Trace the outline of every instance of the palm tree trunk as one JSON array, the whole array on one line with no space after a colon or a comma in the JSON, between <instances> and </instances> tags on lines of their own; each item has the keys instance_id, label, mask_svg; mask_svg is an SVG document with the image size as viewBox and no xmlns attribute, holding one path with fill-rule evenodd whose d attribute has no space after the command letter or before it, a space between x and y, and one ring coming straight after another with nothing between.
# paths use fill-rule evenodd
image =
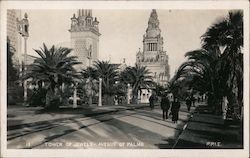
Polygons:
<instances>
[{"instance_id":1,"label":"palm tree trunk","mask_svg":"<svg viewBox=\"0 0 250 158\"><path fill-rule=\"evenodd\" d=\"M45 104L45 108L49 107L50 105L50 95L48 91L46 93Z\"/></svg>"},{"instance_id":2,"label":"palm tree trunk","mask_svg":"<svg viewBox=\"0 0 250 158\"><path fill-rule=\"evenodd\" d=\"M134 104L138 104L138 93L134 92L133 93L133 102Z\"/></svg>"},{"instance_id":3,"label":"palm tree trunk","mask_svg":"<svg viewBox=\"0 0 250 158\"><path fill-rule=\"evenodd\" d=\"M108 94L104 94L103 98L104 96L104 102L105 100L104 104L109 105L110 105L110 96Z\"/></svg>"},{"instance_id":4,"label":"palm tree trunk","mask_svg":"<svg viewBox=\"0 0 250 158\"><path fill-rule=\"evenodd\" d=\"M47 108L51 107L51 101L52 101L54 97L54 92L50 89L52 88L49 88L46 93L45 104L45 108Z\"/></svg>"},{"instance_id":5,"label":"palm tree trunk","mask_svg":"<svg viewBox=\"0 0 250 158\"><path fill-rule=\"evenodd\" d=\"M92 105L92 96L93 95L89 96L89 105Z\"/></svg>"}]
</instances>

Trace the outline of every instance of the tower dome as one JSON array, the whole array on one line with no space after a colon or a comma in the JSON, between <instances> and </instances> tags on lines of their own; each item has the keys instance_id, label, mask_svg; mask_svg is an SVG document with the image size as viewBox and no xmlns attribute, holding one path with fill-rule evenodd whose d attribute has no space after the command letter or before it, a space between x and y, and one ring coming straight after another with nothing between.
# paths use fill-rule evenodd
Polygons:
<instances>
[{"instance_id":1,"label":"tower dome","mask_svg":"<svg viewBox=\"0 0 250 158\"><path fill-rule=\"evenodd\" d=\"M159 23L158 16L155 9L153 9L150 15L149 21L148 22L148 26L146 32L146 36L149 37L155 38L156 37L160 36L161 31L159 27Z\"/></svg>"}]
</instances>

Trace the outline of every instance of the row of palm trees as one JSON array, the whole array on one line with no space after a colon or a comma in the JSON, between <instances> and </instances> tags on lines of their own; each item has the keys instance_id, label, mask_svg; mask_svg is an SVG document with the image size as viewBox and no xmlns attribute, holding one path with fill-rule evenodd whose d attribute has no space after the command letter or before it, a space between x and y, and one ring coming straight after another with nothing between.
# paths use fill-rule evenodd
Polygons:
<instances>
[{"instance_id":1,"label":"row of palm trees","mask_svg":"<svg viewBox=\"0 0 250 158\"><path fill-rule=\"evenodd\" d=\"M102 91L105 104L113 104L113 95L125 95L127 91L127 85L130 84L132 89L133 95L133 101L136 102L138 97L138 92L143 88L148 88L153 87L154 83L150 74L149 70L142 66L136 65L132 67L127 67L121 71L117 64L112 64L107 61L96 61L92 67L88 67L80 71L76 71L75 66L82 63L78 61L76 56L70 56L71 49L61 47L57 48L53 45L50 49L43 43L43 48L34 51L39 55L34 61L28 68L24 75L21 79L24 80L31 79L35 83L43 83L45 90L46 88L45 105L47 107L54 107L58 108L62 101L65 97L65 86L71 90L75 88L79 89L79 92L84 91L86 92L84 93L88 98L88 103L92 105L92 97L95 96L98 90L99 78L102 78Z\"/></svg>"},{"instance_id":2,"label":"row of palm trees","mask_svg":"<svg viewBox=\"0 0 250 158\"><path fill-rule=\"evenodd\" d=\"M170 89L176 93L178 93L182 83L186 82L190 89L194 90L202 94L206 94L208 97L208 104L215 109L221 109L223 97L227 97L229 104L229 109L232 109L233 117L238 118L242 117L241 109L243 106L243 54L242 50L243 46L243 11L232 11L224 18L219 20L214 24L208 28L206 32L201 36L201 41L202 45L200 49L188 52L184 55L187 57L187 61L182 64L178 69L175 75L172 79L170 83Z\"/></svg>"},{"instance_id":3,"label":"row of palm trees","mask_svg":"<svg viewBox=\"0 0 250 158\"><path fill-rule=\"evenodd\" d=\"M154 83L152 79L151 72L145 67L137 65L133 66L134 67L129 66L124 69L125 70L120 70L118 65L116 64L111 64L107 61L96 61L93 67L88 67L81 72L82 76L85 81L85 86L87 90L87 94L88 96L93 96L94 92L98 90L97 85L98 78L102 78L102 82L103 92L106 104L112 104L114 95L118 95L125 96L128 90L128 84L131 85L132 92L133 96L132 100L134 103L138 103L138 90L140 93L141 89L145 88L149 89L153 87L155 83ZM91 100L90 100L89 104L91 104ZM92 98L90 97L88 98L90 99Z\"/></svg>"},{"instance_id":4,"label":"row of palm trees","mask_svg":"<svg viewBox=\"0 0 250 158\"><path fill-rule=\"evenodd\" d=\"M230 107L237 118L241 115L240 110L243 105L243 55L242 51L243 43L243 13L240 11L229 12L226 18L221 19L211 26L208 29L201 38L202 48L185 53L188 60L181 65L176 73L169 83L169 89L175 96L179 95L183 90L183 85L187 86L192 90L208 96L208 104L215 109L220 109L223 97L228 97ZM130 83L133 96L132 100L136 103L138 98L138 93L143 88L149 88L153 86L157 87L152 80L149 70L142 66L136 65L132 67L128 67L121 71L118 66L107 61L96 61L92 67L88 67L80 72L76 71L75 65L81 64L75 56L70 56L71 49L65 48L57 48L52 46L49 50L45 44L40 50L35 50L39 56L29 68L22 79L27 79L31 78L35 82L43 82L46 88L46 106L51 106L54 100L62 100L65 85L72 88L72 86L76 87L81 90L85 90L85 94L89 100L89 104L92 104L92 99L98 89L99 78L102 78L102 91L104 98L106 104L112 104L114 95L124 95Z\"/></svg>"}]
</instances>

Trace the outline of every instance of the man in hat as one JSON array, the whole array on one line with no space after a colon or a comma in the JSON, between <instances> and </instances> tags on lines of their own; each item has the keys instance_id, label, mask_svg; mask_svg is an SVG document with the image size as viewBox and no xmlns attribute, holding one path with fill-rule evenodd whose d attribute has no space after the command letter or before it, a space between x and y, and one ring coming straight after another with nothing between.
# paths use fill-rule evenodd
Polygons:
<instances>
[{"instance_id":1,"label":"man in hat","mask_svg":"<svg viewBox=\"0 0 250 158\"><path fill-rule=\"evenodd\" d=\"M163 112L163 120L168 119L168 111L170 107L170 102L168 98L166 93L164 94L163 95L161 101L161 108Z\"/></svg>"}]
</instances>

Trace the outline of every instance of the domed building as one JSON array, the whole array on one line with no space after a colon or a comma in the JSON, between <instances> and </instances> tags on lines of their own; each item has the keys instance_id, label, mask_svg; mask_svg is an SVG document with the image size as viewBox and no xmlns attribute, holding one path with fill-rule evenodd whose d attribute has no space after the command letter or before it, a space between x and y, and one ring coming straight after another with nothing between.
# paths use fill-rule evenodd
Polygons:
<instances>
[{"instance_id":1,"label":"domed building","mask_svg":"<svg viewBox=\"0 0 250 158\"><path fill-rule=\"evenodd\" d=\"M164 41L163 43L163 38L161 35L161 31L159 27L159 22L157 13L155 9L153 9L150 15L150 17L148 21L148 26L146 30L146 34L143 37L143 49L141 52L140 48L136 55L136 62L138 65L145 66L149 69L152 74L154 81L159 84L163 86L165 86L170 77L169 72L168 56L164 50L163 47Z\"/></svg>"},{"instance_id":2,"label":"domed building","mask_svg":"<svg viewBox=\"0 0 250 158\"><path fill-rule=\"evenodd\" d=\"M166 85L169 80L170 76L169 71L168 56L164 50L163 47L164 41L163 43L163 38L161 35L161 31L159 27L159 22L157 13L155 9L153 9L150 15L150 17L148 21L148 26L146 30L146 34L143 37L143 51L139 50L136 55L136 64L143 66L146 66L149 71L150 71L154 81L158 84L162 86L166 86ZM138 94L141 103L147 103L149 102L149 98L153 92L152 89L146 89L146 88L141 90L141 93Z\"/></svg>"}]
</instances>

